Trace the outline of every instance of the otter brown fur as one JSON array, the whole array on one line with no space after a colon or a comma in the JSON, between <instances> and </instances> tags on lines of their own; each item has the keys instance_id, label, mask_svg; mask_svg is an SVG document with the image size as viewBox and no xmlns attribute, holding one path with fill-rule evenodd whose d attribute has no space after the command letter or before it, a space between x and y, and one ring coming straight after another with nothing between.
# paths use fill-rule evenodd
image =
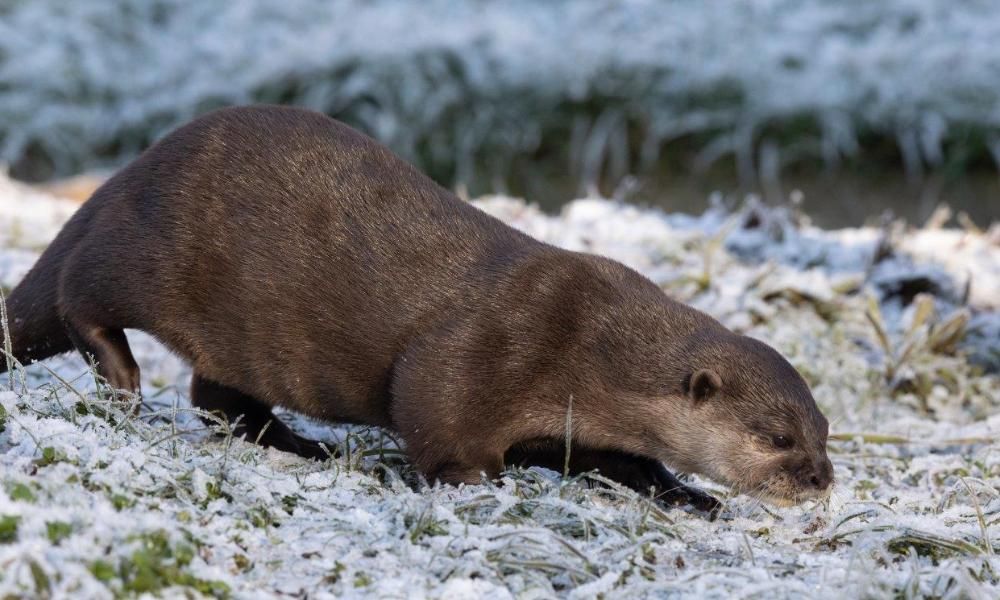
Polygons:
<instances>
[{"instance_id":1,"label":"otter brown fur","mask_svg":"<svg viewBox=\"0 0 1000 600\"><path fill-rule=\"evenodd\" d=\"M537 241L455 197L370 138L323 115L294 108L246 107L215 111L171 133L110 179L77 211L8 300L13 355L24 363L75 348L95 359L100 374L114 387L138 392L140 374L122 330L146 330L193 365L192 405L239 418L249 440L308 456L327 457L318 443L299 437L275 418L270 408L280 405L322 420L382 426L398 431L415 466L431 481L474 483L499 474L506 464L533 464L562 469L567 412L572 402L570 468L574 473L594 469L635 489L652 490L664 501L714 509L715 499L680 483L662 463L777 500L796 501L824 493L833 480L825 449L827 423L795 369L766 344L734 334L703 313L670 299L651 281L611 259L563 250Z\"/></svg>"}]
</instances>

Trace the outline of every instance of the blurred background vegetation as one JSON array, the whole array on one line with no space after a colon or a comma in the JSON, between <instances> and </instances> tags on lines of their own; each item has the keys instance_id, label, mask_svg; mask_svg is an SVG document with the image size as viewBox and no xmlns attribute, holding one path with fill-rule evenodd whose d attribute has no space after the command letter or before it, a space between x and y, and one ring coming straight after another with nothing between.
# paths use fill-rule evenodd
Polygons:
<instances>
[{"instance_id":1,"label":"blurred background vegetation","mask_svg":"<svg viewBox=\"0 0 1000 600\"><path fill-rule=\"evenodd\" d=\"M0 158L16 178L42 182L87 171L108 172L131 158L168 130L200 113L221 106L258 102L294 104L321 110L382 140L444 185L475 195L497 191L520 195L551 210L580 194L595 193L673 210L701 212L713 190L734 201L754 192L770 203L786 202L793 189L804 192L804 210L823 226L854 225L888 210L919 224L943 201L984 227L1000 217L1000 11L992 0L585 0L557 1L245 0L230 3L187 0L0 0Z\"/></svg>"}]
</instances>

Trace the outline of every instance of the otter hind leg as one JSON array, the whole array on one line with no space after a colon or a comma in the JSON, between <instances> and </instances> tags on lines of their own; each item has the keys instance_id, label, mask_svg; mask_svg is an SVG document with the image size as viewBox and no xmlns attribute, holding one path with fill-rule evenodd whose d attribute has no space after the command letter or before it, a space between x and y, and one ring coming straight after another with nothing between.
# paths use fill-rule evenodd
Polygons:
<instances>
[{"instance_id":1,"label":"otter hind leg","mask_svg":"<svg viewBox=\"0 0 1000 600\"><path fill-rule=\"evenodd\" d=\"M233 388L228 387L205 378L196 373L192 375L191 392L191 401L193 406L207 412L218 413L230 422L238 423L233 433L240 436L245 435L248 441L308 458L324 460L331 456L332 450L328 452L320 443L303 437L297 434L275 416L270 407L262 402ZM203 418L206 423L212 424L211 419Z\"/></svg>"},{"instance_id":2,"label":"otter hind leg","mask_svg":"<svg viewBox=\"0 0 1000 600\"><path fill-rule=\"evenodd\" d=\"M66 318L64 322L67 335L74 345L85 358L92 357L97 364L97 371L111 387L135 393L140 391L140 370L132 354L123 329L105 327L82 323Z\"/></svg>"},{"instance_id":3,"label":"otter hind leg","mask_svg":"<svg viewBox=\"0 0 1000 600\"><path fill-rule=\"evenodd\" d=\"M711 519L716 518L721 507L718 500L704 492L681 482L658 461L613 450L598 450L582 447L571 447L569 469L571 475L595 471L601 475L639 493L650 494L658 503L669 506L689 505L698 510L708 513ZM505 464L523 466L539 466L562 472L565 467L565 450L562 442L558 440L538 440L515 445L505 455Z\"/></svg>"}]
</instances>

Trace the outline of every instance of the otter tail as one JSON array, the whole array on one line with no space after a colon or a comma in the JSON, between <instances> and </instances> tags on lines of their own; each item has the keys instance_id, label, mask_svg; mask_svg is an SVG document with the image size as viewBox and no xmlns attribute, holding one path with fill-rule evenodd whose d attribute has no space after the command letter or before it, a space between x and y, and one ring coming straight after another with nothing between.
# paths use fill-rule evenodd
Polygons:
<instances>
[{"instance_id":1,"label":"otter tail","mask_svg":"<svg viewBox=\"0 0 1000 600\"><path fill-rule=\"evenodd\" d=\"M44 359L73 349L73 345L64 328L58 310L58 294L59 280L63 262L76 246L86 229L88 208L85 203L67 223L29 272L6 300L7 329L12 357L22 364ZM9 364L6 355L0 351L0 373L7 372ZM1 348L7 349L7 341L0 332Z\"/></svg>"}]
</instances>

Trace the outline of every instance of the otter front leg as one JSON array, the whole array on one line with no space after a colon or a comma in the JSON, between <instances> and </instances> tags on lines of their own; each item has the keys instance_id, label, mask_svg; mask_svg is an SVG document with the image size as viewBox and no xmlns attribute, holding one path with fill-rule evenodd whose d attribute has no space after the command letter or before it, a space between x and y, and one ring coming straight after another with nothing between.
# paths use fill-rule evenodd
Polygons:
<instances>
[{"instance_id":1,"label":"otter front leg","mask_svg":"<svg viewBox=\"0 0 1000 600\"><path fill-rule=\"evenodd\" d=\"M650 493L657 502L670 506L690 505L696 509L709 513L711 520L716 517L721 506L718 500L702 491L682 483L658 461L618 451L573 447L570 452L569 473L574 475L594 471L607 478L643 494ZM557 440L539 440L515 445L505 455L505 464L524 466L539 466L562 472L565 467L565 450L562 442Z\"/></svg>"},{"instance_id":2,"label":"otter front leg","mask_svg":"<svg viewBox=\"0 0 1000 600\"><path fill-rule=\"evenodd\" d=\"M466 329L468 321L456 320L447 323L413 342L395 361L392 368L390 389L391 401L390 418L393 429L404 439L408 458L429 483L468 484L482 483L484 477L495 480L503 469L503 452L507 446L501 428L507 424L496 416L496 402L500 401L496 390L479 386L472 381L480 368L472 363L479 363L478 348L469 349L464 346L472 337Z\"/></svg>"}]
</instances>

